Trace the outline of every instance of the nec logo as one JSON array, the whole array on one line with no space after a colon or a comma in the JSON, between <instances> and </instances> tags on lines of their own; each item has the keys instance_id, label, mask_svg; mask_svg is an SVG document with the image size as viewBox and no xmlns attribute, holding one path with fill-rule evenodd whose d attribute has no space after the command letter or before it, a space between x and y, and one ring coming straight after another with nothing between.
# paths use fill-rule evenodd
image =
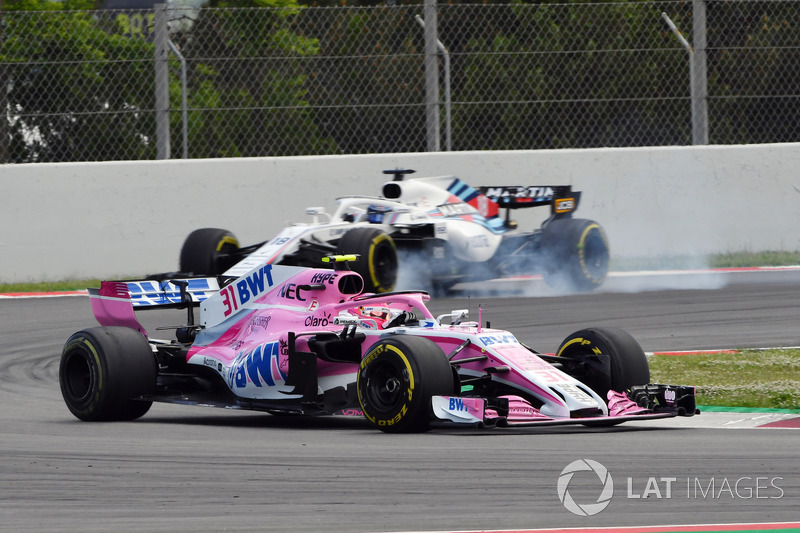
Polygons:
<instances>
[{"instance_id":1,"label":"nec logo","mask_svg":"<svg viewBox=\"0 0 800 533\"><path fill-rule=\"evenodd\" d=\"M286 299L302 301L307 301L302 296L299 288L296 283L286 283L281 289L280 294L282 298Z\"/></svg>"}]
</instances>

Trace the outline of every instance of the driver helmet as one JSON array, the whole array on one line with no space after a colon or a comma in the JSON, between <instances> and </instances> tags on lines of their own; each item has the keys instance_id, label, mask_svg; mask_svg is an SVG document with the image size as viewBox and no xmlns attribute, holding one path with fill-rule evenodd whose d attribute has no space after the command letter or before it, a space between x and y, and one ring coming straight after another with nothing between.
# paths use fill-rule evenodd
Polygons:
<instances>
[{"instance_id":1,"label":"driver helmet","mask_svg":"<svg viewBox=\"0 0 800 533\"><path fill-rule=\"evenodd\" d=\"M389 324L396 318L401 315L403 311L381 306L360 306L357 310L357 314L361 319L374 320L381 329L385 328Z\"/></svg>"},{"instance_id":2,"label":"driver helmet","mask_svg":"<svg viewBox=\"0 0 800 533\"><path fill-rule=\"evenodd\" d=\"M370 205L367 209L367 216L369 223L378 224L384 223L383 222L384 215L391 211L391 208L387 206L375 205Z\"/></svg>"}]
</instances>

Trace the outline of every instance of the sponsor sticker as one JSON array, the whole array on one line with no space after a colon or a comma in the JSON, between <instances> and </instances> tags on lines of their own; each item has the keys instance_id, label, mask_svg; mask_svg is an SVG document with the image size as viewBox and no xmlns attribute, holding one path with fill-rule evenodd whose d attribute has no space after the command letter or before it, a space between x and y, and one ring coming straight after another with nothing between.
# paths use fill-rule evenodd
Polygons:
<instances>
[{"instance_id":1,"label":"sponsor sticker","mask_svg":"<svg viewBox=\"0 0 800 533\"><path fill-rule=\"evenodd\" d=\"M561 198L556 200L555 201L555 213L564 213L569 212L575 209L575 198Z\"/></svg>"}]
</instances>

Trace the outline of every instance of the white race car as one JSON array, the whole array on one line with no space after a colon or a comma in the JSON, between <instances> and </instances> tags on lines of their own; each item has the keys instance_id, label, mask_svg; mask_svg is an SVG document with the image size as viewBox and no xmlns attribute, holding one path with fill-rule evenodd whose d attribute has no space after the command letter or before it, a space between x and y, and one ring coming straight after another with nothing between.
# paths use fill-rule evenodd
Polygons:
<instances>
[{"instance_id":1,"label":"white race car","mask_svg":"<svg viewBox=\"0 0 800 533\"><path fill-rule=\"evenodd\" d=\"M365 292L381 293L394 290L400 271L403 279L413 280L414 287L440 292L460 282L539 274L552 286L568 290L588 291L602 284L608 271L609 251L607 237L599 224L591 220L572 218L582 194L568 186L490 186L474 188L454 176L405 179L414 170L387 170L395 179L384 184L380 197L350 196L337 198L337 209L330 215L320 207L307 208L313 222L289 226L270 240L243 247L229 230L214 228L197 229L188 236L181 250L179 268L182 273L206 276L239 277L261 263L314 267L323 266L322 258L334 254L357 254L361 258L352 268L365 279ZM550 206L550 215L537 230L523 231L510 217L511 209Z\"/></svg>"}]
</instances>

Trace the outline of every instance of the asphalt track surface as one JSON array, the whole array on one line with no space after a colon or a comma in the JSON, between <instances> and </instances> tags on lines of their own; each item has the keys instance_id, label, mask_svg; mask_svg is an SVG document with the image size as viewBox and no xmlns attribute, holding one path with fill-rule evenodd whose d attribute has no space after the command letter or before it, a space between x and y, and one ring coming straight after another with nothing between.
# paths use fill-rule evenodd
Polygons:
<instances>
[{"instance_id":1,"label":"asphalt track surface","mask_svg":"<svg viewBox=\"0 0 800 533\"><path fill-rule=\"evenodd\" d=\"M799 431L791 429L726 429L712 413L670 422L625 424L604 430L585 427L435 430L421 435L385 435L368 427L360 418L275 417L265 414L159 404L140 420L127 423L82 423L72 417L62 402L57 379L60 350L69 335L94 323L86 296L0 300L0 531L459 531L578 527L795 522L800 518ZM587 295L557 295L535 280L524 282L525 297L465 295L432 303L435 313L469 306L475 319L480 304L484 321L514 332L520 340L542 351L553 351L567 334L588 325L615 325L630 331L647 351L663 351L800 345L800 271L611 277L602 291ZM603 464L614 484L607 507L592 517L574 515L560 502L557 485L566 466L583 458ZM595 504L604 485L594 471L577 471L567 485L569 496L580 506Z\"/></svg>"}]
</instances>

